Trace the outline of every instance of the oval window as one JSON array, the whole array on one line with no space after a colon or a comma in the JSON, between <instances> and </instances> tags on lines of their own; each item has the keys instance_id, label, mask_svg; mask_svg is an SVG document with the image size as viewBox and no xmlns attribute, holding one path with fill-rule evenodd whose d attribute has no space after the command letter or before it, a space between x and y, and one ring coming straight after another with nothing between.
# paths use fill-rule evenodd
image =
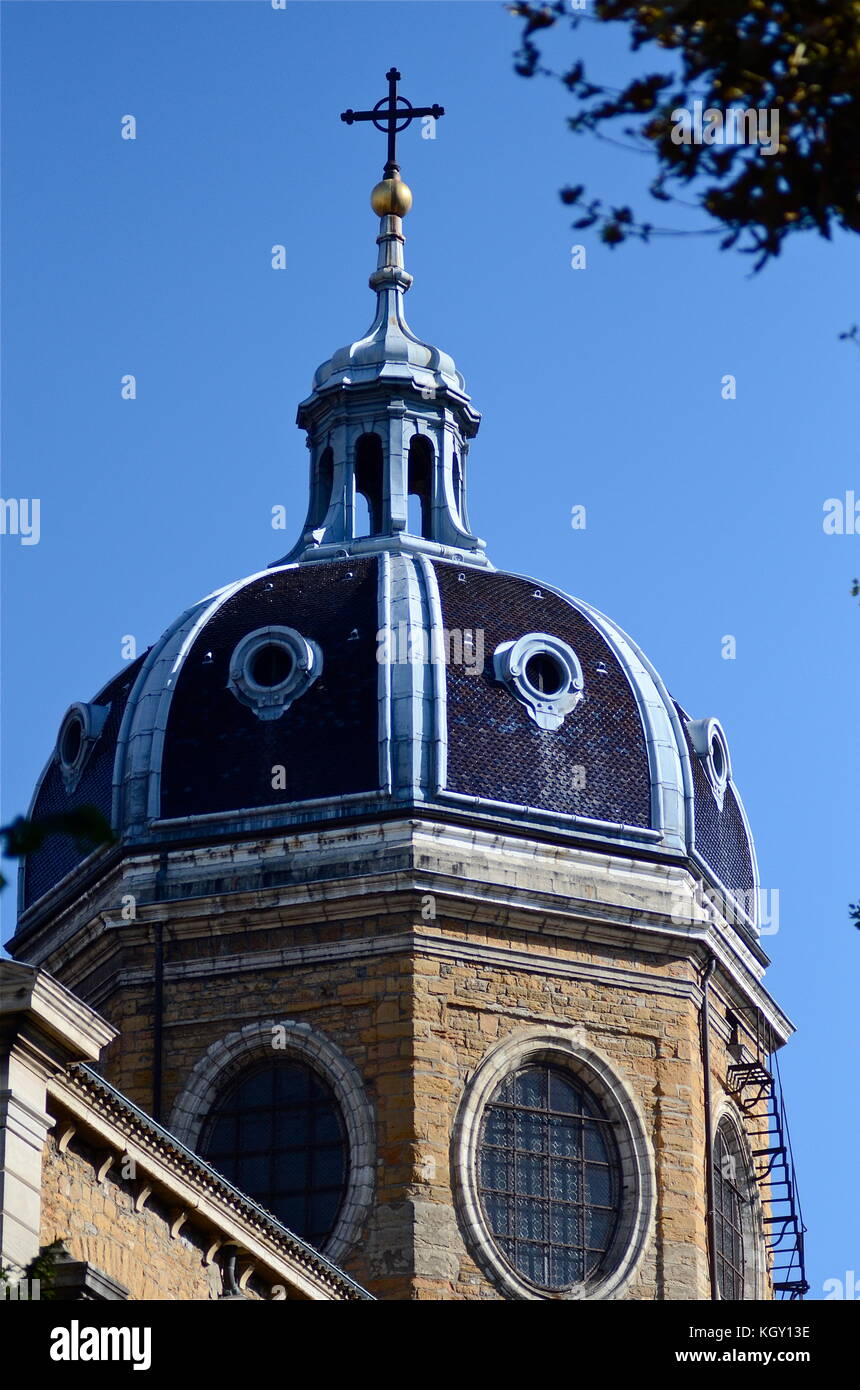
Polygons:
<instances>
[{"instance_id":1,"label":"oval window","mask_svg":"<svg viewBox=\"0 0 860 1390\"><path fill-rule=\"evenodd\" d=\"M541 1289L562 1290L600 1274L614 1237L620 1214L621 1190L620 1160L611 1122L579 1079L557 1066L533 1064L506 1078L493 1094L484 1112L478 1148L478 1194L485 1218L499 1250L520 1275Z\"/></svg>"}]
</instances>

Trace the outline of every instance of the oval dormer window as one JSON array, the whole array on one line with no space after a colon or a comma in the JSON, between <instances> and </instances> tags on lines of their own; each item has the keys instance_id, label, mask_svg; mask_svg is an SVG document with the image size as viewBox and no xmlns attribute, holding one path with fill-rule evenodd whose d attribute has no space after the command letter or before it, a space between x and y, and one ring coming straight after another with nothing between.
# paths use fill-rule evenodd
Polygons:
<instances>
[{"instance_id":1,"label":"oval dormer window","mask_svg":"<svg viewBox=\"0 0 860 1390\"><path fill-rule=\"evenodd\" d=\"M76 710L64 726L59 740L59 757L61 765L65 771L72 771L78 763L85 739L83 722L79 714Z\"/></svg>"},{"instance_id":2,"label":"oval dormer window","mask_svg":"<svg viewBox=\"0 0 860 1390\"><path fill-rule=\"evenodd\" d=\"M237 645L231 658L228 687L239 701L252 709L257 717L264 720L279 719L293 702L302 696L319 677L323 666L322 652L318 645L290 627L270 626L246 635Z\"/></svg>"},{"instance_id":3,"label":"oval dormer window","mask_svg":"<svg viewBox=\"0 0 860 1390\"><path fill-rule=\"evenodd\" d=\"M731 775L731 764L726 736L718 720L714 718L688 721L688 729L693 746L702 764L712 792L721 809Z\"/></svg>"},{"instance_id":4,"label":"oval dormer window","mask_svg":"<svg viewBox=\"0 0 860 1390\"><path fill-rule=\"evenodd\" d=\"M102 730L111 706L76 702L67 711L61 723L56 745L56 754L66 790L70 794L77 786L92 749Z\"/></svg>"},{"instance_id":5,"label":"oval dormer window","mask_svg":"<svg viewBox=\"0 0 860 1390\"><path fill-rule=\"evenodd\" d=\"M529 633L516 640L501 644L496 648L493 658L495 675L526 708L530 716L541 730L557 730L584 696L584 679L580 662L572 648L559 638L543 633Z\"/></svg>"}]
</instances>

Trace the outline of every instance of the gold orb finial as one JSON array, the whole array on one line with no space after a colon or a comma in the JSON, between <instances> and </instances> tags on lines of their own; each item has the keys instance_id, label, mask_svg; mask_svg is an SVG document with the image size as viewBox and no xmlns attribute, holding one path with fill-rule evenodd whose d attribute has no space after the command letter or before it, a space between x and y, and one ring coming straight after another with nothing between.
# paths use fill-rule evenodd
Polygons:
<instances>
[{"instance_id":1,"label":"gold orb finial","mask_svg":"<svg viewBox=\"0 0 860 1390\"><path fill-rule=\"evenodd\" d=\"M370 197L372 208L378 216L394 215L402 217L408 213L412 206L413 199L411 191L407 184L398 177L384 179L373 188Z\"/></svg>"}]
</instances>

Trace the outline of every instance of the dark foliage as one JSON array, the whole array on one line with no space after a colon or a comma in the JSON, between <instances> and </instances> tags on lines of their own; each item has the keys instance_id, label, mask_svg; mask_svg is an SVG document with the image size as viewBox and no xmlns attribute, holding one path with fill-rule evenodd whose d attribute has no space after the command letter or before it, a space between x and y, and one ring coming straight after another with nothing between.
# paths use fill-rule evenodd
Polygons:
<instances>
[{"instance_id":1,"label":"dark foliage","mask_svg":"<svg viewBox=\"0 0 860 1390\"><path fill-rule=\"evenodd\" d=\"M658 169L649 191L661 203L676 201L679 190L687 190L723 235L720 245L755 254L755 270L779 254L789 235L812 230L829 239L834 227L860 232L860 2L852 0L678 0L660 4L633 4L620 0L595 0L583 14L559 0L544 6L518 2L508 8L525 22L515 70L527 78L539 73L559 78L576 102L571 130L606 135L606 127L652 153ZM664 58L662 71L644 71L619 91L591 78L580 59L561 74L543 66L535 35L566 21L574 31L584 22L627 25L633 51ZM707 109L725 112L730 107L779 113L779 144L775 154L765 154L757 144L675 143L672 111L691 108L696 99ZM578 186L562 190L562 200L581 209L575 228L598 226L603 241L612 246L634 236L646 240L663 230L636 218L630 207L610 207Z\"/></svg>"}]
</instances>

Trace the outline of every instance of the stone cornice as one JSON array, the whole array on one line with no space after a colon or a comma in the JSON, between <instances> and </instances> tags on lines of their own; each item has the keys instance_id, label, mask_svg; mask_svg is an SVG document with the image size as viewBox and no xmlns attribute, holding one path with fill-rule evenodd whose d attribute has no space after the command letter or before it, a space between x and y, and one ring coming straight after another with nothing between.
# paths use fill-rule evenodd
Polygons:
<instances>
[{"instance_id":1,"label":"stone cornice","mask_svg":"<svg viewBox=\"0 0 860 1390\"><path fill-rule=\"evenodd\" d=\"M627 989L688 999L698 1008L702 1000L698 982L646 968L636 968L565 959L542 950L538 941L532 949L501 947L463 937L414 930L381 935L356 936L341 940L174 962L165 966L165 981L215 978L269 970L290 971L303 966L335 965L406 954L420 955L460 963L466 961L496 969L539 973L549 977L588 981L619 989ZM729 990L757 1008L781 1045L793 1033L793 1026L759 983L738 971L712 932L704 928L683 935L680 942L666 942L661 952L653 941L638 947L652 956L660 953L675 961L691 960L695 969L713 951L724 973ZM148 986L151 976L147 969L123 970L100 990L98 998L106 998L115 988Z\"/></svg>"},{"instance_id":2,"label":"stone cornice","mask_svg":"<svg viewBox=\"0 0 860 1390\"><path fill-rule=\"evenodd\" d=\"M695 898L695 877L681 864L647 860L410 818L396 822L287 836L282 839L174 852L165 865L153 856L138 860L122 887L136 898L136 920L124 922L118 909L102 910L74 933L84 949L51 954L48 963L74 985L107 961L120 942L146 944L152 923L168 924L173 939L194 936L203 925L207 934L249 929L249 914L261 930L286 929L346 919L353 923L398 911L415 917L426 894L435 896L438 916L475 928L492 925L534 934L552 934L612 948L676 958L714 954L740 991L760 1008L779 1038L785 1039L793 1029L759 982L767 958L763 950Z\"/></svg>"},{"instance_id":3,"label":"stone cornice","mask_svg":"<svg viewBox=\"0 0 860 1390\"><path fill-rule=\"evenodd\" d=\"M234 976L247 971L292 970L303 965L324 965L410 954L451 962L475 964L569 979L578 979L629 989L690 999L698 1003L701 997L698 985L692 981L651 971L562 959L539 950L513 949L441 934L413 930L379 937L359 937L343 941L177 962L165 967L165 980L209 979L222 975ZM146 982L151 978L146 970L123 971L117 983L134 987Z\"/></svg>"},{"instance_id":4,"label":"stone cornice","mask_svg":"<svg viewBox=\"0 0 860 1390\"><path fill-rule=\"evenodd\" d=\"M592 837L583 838L561 826L526 825L484 817L431 803L384 807L377 792L353 817L330 820L309 818L305 824L284 824L282 807L271 807L271 823L262 823L249 813L231 818L219 814L186 818L188 836L177 835L178 822L171 822L172 836L163 844L153 840L129 842L119 863L115 847L103 861L104 884L92 880L82 881L78 897L68 900L77 880L77 871L22 915L9 949L40 959L46 935L55 942L78 929L82 904L88 904L91 913L105 898L102 887L117 886L116 899L127 881L159 863L163 851L172 863L191 862L201 853L216 863L241 862L250 848L260 863L271 863L288 848L291 858L302 859L313 845L323 857L336 856L346 846L407 845L424 836L439 837L477 845L503 844L515 855L519 846L531 847L548 856L579 856L622 864L635 862L645 870L688 873L702 878L703 868L679 851L670 851L661 846L599 843ZM759 945L750 939L751 948L760 955L762 965L769 963ZM306 812L314 806L302 803Z\"/></svg>"},{"instance_id":5,"label":"stone cornice","mask_svg":"<svg viewBox=\"0 0 860 1390\"><path fill-rule=\"evenodd\" d=\"M26 1045L29 1052L50 1069L61 1069L72 1061L96 1061L105 1047L117 1036L117 1030L97 1013L46 972L24 964L3 960L0 964L0 1016L6 1044Z\"/></svg>"},{"instance_id":6,"label":"stone cornice","mask_svg":"<svg viewBox=\"0 0 860 1390\"><path fill-rule=\"evenodd\" d=\"M49 1082L48 1095L107 1150L132 1158L145 1187L165 1193L171 1204L219 1232L223 1243L234 1242L255 1262L269 1270L275 1282L286 1279L307 1299L364 1300L373 1297L231 1184L86 1066L75 1066Z\"/></svg>"}]
</instances>

